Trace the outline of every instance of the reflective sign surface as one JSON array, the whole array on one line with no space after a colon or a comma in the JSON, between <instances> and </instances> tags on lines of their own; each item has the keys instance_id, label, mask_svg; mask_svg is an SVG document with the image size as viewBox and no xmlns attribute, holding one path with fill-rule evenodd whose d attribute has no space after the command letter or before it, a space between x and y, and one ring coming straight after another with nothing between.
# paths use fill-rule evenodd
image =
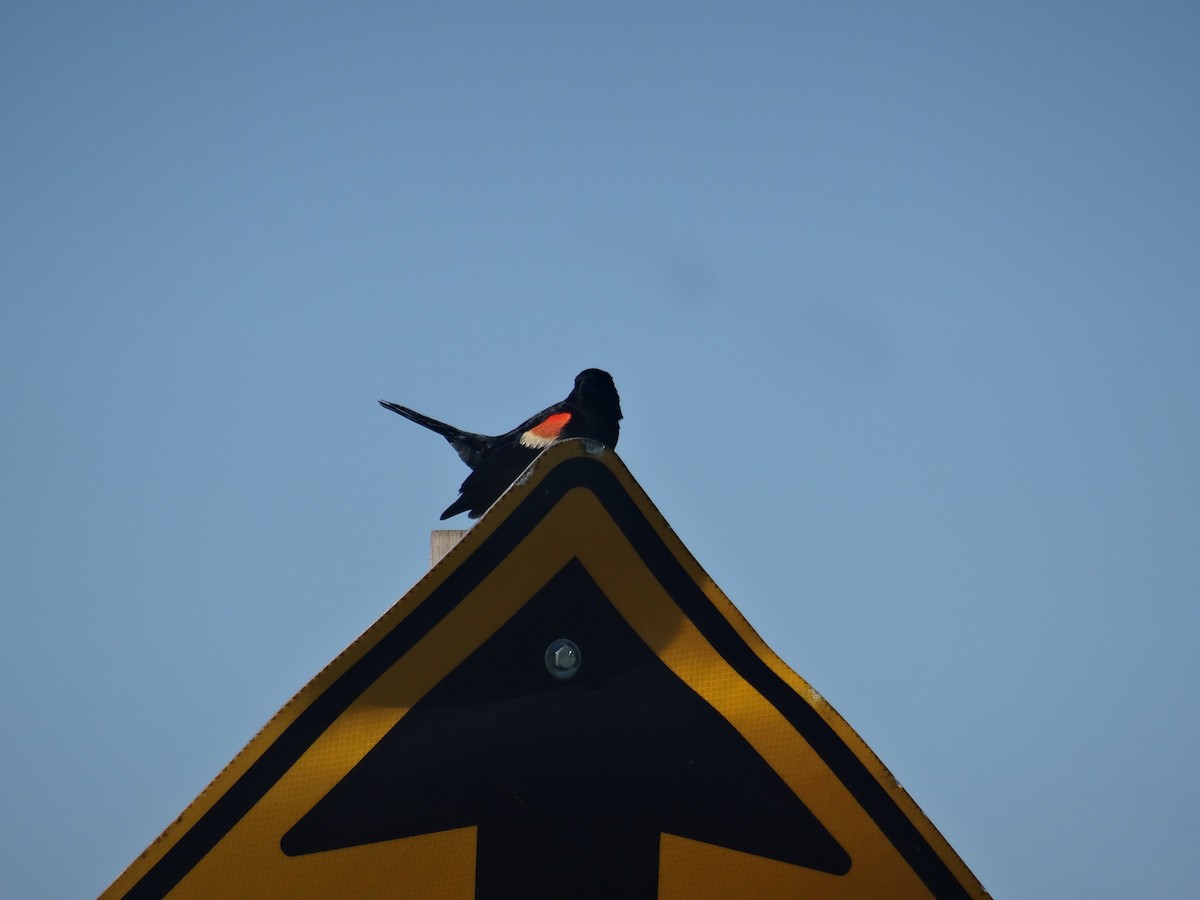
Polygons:
<instances>
[{"instance_id":1,"label":"reflective sign surface","mask_svg":"<svg viewBox=\"0 0 1200 900\"><path fill-rule=\"evenodd\" d=\"M987 895L944 840L845 722L771 652L689 555L613 453L572 441L550 448L447 557L282 710L217 779L108 891L110 897L322 897L331 895L501 898L566 894L575 897L981 897Z\"/></svg>"}]
</instances>

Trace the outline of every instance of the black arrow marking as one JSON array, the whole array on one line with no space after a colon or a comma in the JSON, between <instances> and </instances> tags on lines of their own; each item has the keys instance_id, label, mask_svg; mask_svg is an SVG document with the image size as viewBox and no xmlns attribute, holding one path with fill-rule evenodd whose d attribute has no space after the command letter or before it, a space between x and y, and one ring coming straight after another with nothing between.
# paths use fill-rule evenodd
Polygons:
<instances>
[{"instance_id":1,"label":"black arrow marking","mask_svg":"<svg viewBox=\"0 0 1200 900\"><path fill-rule=\"evenodd\" d=\"M544 896L550 884L569 884L575 897L654 898L657 892L660 834L672 834L834 874L846 873L849 856L802 802L731 725L659 660L614 608L578 561L572 561L490 639L423 697L371 751L281 839L283 852L295 856L477 825L476 897L481 899ZM557 637L570 637L583 651L580 674L564 682L549 677L543 659L545 648Z\"/></svg>"}]
</instances>

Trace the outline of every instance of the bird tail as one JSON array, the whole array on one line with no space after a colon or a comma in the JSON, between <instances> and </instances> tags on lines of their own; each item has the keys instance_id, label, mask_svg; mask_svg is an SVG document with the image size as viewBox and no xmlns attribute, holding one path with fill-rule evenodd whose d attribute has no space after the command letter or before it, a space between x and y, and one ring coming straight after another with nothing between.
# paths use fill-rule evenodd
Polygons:
<instances>
[{"instance_id":1,"label":"bird tail","mask_svg":"<svg viewBox=\"0 0 1200 900\"><path fill-rule=\"evenodd\" d=\"M431 418L404 406L387 401L379 400L380 405L412 421L438 433L449 439L462 434L459 430L447 424Z\"/></svg>"},{"instance_id":2,"label":"bird tail","mask_svg":"<svg viewBox=\"0 0 1200 900\"><path fill-rule=\"evenodd\" d=\"M480 451L483 450L488 440L486 436L466 432L401 405L386 401L379 400L380 405L418 424L443 436L453 447L465 464L474 469L478 462Z\"/></svg>"}]
</instances>

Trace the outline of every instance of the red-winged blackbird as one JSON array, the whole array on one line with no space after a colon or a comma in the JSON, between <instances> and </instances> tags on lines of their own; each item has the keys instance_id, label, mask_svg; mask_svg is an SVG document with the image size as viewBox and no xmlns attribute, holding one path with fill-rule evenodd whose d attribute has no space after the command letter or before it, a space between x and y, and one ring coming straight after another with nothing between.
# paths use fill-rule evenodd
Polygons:
<instances>
[{"instance_id":1,"label":"red-winged blackbird","mask_svg":"<svg viewBox=\"0 0 1200 900\"><path fill-rule=\"evenodd\" d=\"M443 520L464 511L472 518L478 518L515 480L541 451L557 440L571 438L590 438L613 448L617 444L621 414L618 395L611 374L598 369L586 369L577 376L572 390L566 399L541 411L511 431L496 437L465 432L400 405L380 400L380 405L444 436L472 471L460 487L460 497L440 515Z\"/></svg>"}]
</instances>

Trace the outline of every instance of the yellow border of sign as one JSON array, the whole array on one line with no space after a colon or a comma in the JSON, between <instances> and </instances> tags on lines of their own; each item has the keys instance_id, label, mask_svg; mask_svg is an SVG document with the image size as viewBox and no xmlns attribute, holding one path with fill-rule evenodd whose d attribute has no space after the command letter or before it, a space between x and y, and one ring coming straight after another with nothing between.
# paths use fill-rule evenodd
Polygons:
<instances>
[{"instance_id":1,"label":"yellow border of sign","mask_svg":"<svg viewBox=\"0 0 1200 900\"><path fill-rule=\"evenodd\" d=\"M327 896L331 884L358 897L405 888L408 896L467 898L473 896L474 828L296 858L284 857L278 839L388 732L418 700L491 635L567 563L577 558L624 618L668 667L737 729L845 847L853 862L849 874L834 876L664 834L661 847L659 897L695 900L731 896L926 897L932 894L844 784L780 712L720 655L658 580L601 501L590 489L569 488L454 606L361 691L187 871L170 892L172 897L257 896ZM584 459L601 464L615 479L680 567L762 663L816 711L883 789L958 882L962 896L987 897L967 867L856 733L811 687L776 656L696 562L614 453L570 440L549 448L450 554L279 711L226 768L102 896L125 897L194 829L307 710L481 551L523 503L534 501L550 472L569 460Z\"/></svg>"}]
</instances>

